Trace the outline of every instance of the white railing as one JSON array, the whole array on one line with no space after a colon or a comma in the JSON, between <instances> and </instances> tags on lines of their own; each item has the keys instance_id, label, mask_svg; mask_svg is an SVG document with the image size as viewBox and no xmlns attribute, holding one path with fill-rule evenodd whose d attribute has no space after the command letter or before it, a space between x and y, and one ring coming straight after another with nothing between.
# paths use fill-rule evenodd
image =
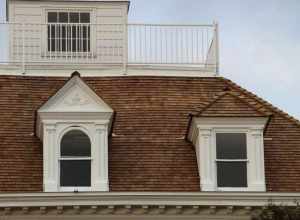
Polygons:
<instances>
[{"instance_id":1,"label":"white railing","mask_svg":"<svg viewBox=\"0 0 300 220\"><path fill-rule=\"evenodd\" d=\"M37 64L101 64L107 64L122 65L125 67L129 65L178 65L202 67L216 72L218 68L218 36L217 25L172 25L138 24L99 24L79 23L68 24L64 23L32 24L0 23L0 45L2 49L0 56L0 63L5 64L20 64L23 66Z\"/></svg>"}]
</instances>

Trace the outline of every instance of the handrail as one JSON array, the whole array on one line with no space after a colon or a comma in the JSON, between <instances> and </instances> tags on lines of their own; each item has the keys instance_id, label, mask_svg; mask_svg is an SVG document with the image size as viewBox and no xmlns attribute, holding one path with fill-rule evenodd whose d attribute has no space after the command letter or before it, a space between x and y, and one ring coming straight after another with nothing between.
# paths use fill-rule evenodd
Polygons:
<instances>
[{"instance_id":1,"label":"handrail","mask_svg":"<svg viewBox=\"0 0 300 220\"><path fill-rule=\"evenodd\" d=\"M59 63L72 64L122 64L125 70L128 64L143 65L188 65L197 66L212 71L218 72L219 66L218 26L216 23L212 24L142 24L138 23L120 24L94 23L28 23L0 22L0 39L2 39L3 46L9 45L9 52L5 54L0 54L0 63L21 63L24 67L29 64L51 63L55 64Z\"/></svg>"}]
</instances>

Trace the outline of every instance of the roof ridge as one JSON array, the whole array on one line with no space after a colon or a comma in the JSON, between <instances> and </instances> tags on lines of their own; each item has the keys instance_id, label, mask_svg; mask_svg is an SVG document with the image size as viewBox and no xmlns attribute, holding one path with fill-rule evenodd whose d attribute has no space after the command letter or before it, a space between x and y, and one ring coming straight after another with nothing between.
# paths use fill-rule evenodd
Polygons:
<instances>
[{"instance_id":1,"label":"roof ridge","mask_svg":"<svg viewBox=\"0 0 300 220\"><path fill-rule=\"evenodd\" d=\"M219 78L232 87L236 89L242 93L253 99L257 102L261 104L263 106L269 109L269 110L277 113L289 120L293 122L297 125L300 126L300 120L290 115L284 111L275 106L269 102L267 101L255 94L242 87L236 83L231 80L224 77L219 77Z\"/></svg>"}]
</instances>

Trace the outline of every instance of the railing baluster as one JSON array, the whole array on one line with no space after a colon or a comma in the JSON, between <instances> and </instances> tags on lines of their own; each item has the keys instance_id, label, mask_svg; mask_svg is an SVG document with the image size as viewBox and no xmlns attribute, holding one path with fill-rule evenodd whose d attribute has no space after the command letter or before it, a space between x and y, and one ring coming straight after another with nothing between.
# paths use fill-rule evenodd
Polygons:
<instances>
[{"instance_id":1,"label":"railing baluster","mask_svg":"<svg viewBox=\"0 0 300 220\"><path fill-rule=\"evenodd\" d=\"M23 22L22 27L22 68L24 74L25 72L25 25Z\"/></svg>"},{"instance_id":2,"label":"railing baluster","mask_svg":"<svg viewBox=\"0 0 300 220\"><path fill-rule=\"evenodd\" d=\"M27 62L38 63L38 62L55 63L54 61L69 64L84 64L91 63L100 64L122 64L125 68L128 64L145 64L196 65L200 67L207 67L211 65L218 67L218 53L217 28L217 24L204 26L190 25L176 25L112 24L70 23L24 24L11 24L5 23L11 36L8 62L17 62L24 68ZM3 63L5 58L1 58L0 62Z\"/></svg>"}]
</instances>

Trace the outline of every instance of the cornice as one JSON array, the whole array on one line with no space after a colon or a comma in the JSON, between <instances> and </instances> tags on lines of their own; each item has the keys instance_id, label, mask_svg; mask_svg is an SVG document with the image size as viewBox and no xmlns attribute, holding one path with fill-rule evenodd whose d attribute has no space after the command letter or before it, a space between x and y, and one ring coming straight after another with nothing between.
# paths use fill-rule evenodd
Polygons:
<instances>
[{"instance_id":1,"label":"cornice","mask_svg":"<svg viewBox=\"0 0 300 220\"><path fill-rule=\"evenodd\" d=\"M246 192L242 193L223 192L221 193L217 192L207 193L202 192L196 193L110 193L90 192L88 193L31 193L9 194L0 194L0 213L4 214L10 214L27 212L28 213L32 212L41 214L53 213L64 214L65 210L69 210L67 213L70 214L70 210L74 214L86 213L111 214L167 214L171 214L175 215L180 214L192 215L204 213L214 214L219 212L232 214L236 211L244 214L261 208L269 203L293 206L300 200L300 193L250 193Z\"/></svg>"}]
</instances>

